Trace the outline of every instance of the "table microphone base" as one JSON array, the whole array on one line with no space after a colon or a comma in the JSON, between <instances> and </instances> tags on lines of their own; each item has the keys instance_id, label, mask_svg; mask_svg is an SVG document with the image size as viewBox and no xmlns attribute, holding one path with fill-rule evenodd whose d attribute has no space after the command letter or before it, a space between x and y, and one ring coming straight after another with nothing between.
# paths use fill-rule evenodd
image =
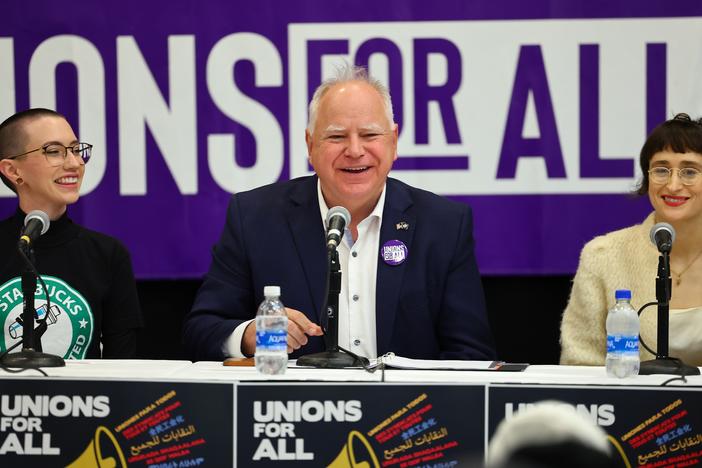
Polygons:
<instances>
[{"instance_id":1,"label":"table microphone base","mask_svg":"<svg viewBox=\"0 0 702 468\"><path fill-rule=\"evenodd\" d=\"M659 358L652 360L641 362L640 366L639 375L666 374L689 376L687 375L700 375L700 370L696 367L691 366L682 362L679 358L667 357L665 358Z\"/></svg>"},{"instance_id":2,"label":"table microphone base","mask_svg":"<svg viewBox=\"0 0 702 468\"><path fill-rule=\"evenodd\" d=\"M58 356L36 351L34 349L28 348L16 353L5 354L0 361L3 367L12 368L33 368L56 367L62 367L66 365L64 359Z\"/></svg>"},{"instance_id":3,"label":"table microphone base","mask_svg":"<svg viewBox=\"0 0 702 468\"><path fill-rule=\"evenodd\" d=\"M356 357L338 350L336 351L327 351L303 356L296 361L296 365L301 366L306 366L320 368L337 368L360 367L368 364L367 359L362 357ZM365 363L361 361L365 359Z\"/></svg>"}]
</instances>

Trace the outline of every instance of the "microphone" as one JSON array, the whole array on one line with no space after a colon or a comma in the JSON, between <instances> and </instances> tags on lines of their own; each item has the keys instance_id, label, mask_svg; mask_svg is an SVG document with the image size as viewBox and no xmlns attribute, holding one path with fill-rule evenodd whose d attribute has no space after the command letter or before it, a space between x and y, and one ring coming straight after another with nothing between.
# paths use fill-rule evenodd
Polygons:
<instances>
[{"instance_id":1,"label":"microphone","mask_svg":"<svg viewBox=\"0 0 702 468\"><path fill-rule=\"evenodd\" d=\"M654 225L650 231L650 237L660 253L658 264L658 270L655 289L656 293L656 301L645 305L642 309L650 305L657 305L657 345L654 359L641 362L639 373L641 375L661 374L686 375L699 375L699 369L685 363L678 358L669 355L669 348L670 328L669 324L670 300L672 292L672 282L670 276L671 271L669 254L675 239L675 230L670 224L662 222ZM676 284L680 284L679 274Z\"/></svg>"},{"instance_id":2,"label":"microphone","mask_svg":"<svg viewBox=\"0 0 702 468\"><path fill-rule=\"evenodd\" d=\"M39 237L47 232L49 228L50 222L48 215L44 212L40 210L34 210L26 215L24 222L24 226L21 232L19 242L20 246L29 246L39 238Z\"/></svg>"},{"instance_id":3,"label":"microphone","mask_svg":"<svg viewBox=\"0 0 702 468\"><path fill-rule=\"evenodd\" d=\"M339 297L342 287L342 275L337 247L340 244L345 227L351 222L350 212L342 206L335 206L328 211L326 218L327 232L326 236L327 246L327 271L325 299L322 309L327 320L327 326L325 330L325 351L301 356L297 361L298 366L307 366L321 368L328 368L367 367L359 357L338 346L338 319Z\"/></svg>"},{"instance_id":4,"label":"microphone","mask_svg":"<svg viewBox=\"0 0 702 468\"><path fill-rule=\"evenodd\" d=\"M335 250L341 241L345 227L349 224L351 217L349 211L342 206L335 206L329 210L326 217L327 231L326 239L327 241L327 249L331 251Z\"/></svg>"},{"instance_id":5,"label":"microphone","mask_svg":"<svg viewBox=\"0 0 702 468\"><path fill-rule=\"evenodd\" d=\"M653 226L650 231L650 238L652 243L655 244L660 253L670 253L675 237L675 231L672 225L661 221Z\"/></svg>"}]
</instances>

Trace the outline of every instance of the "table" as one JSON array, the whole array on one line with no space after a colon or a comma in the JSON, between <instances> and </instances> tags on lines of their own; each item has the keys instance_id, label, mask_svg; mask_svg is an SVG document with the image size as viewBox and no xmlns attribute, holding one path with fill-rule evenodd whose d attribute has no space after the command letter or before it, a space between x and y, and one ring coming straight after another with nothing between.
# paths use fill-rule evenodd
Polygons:
<instances>
[{"instance_id":1,"label":"table","mask_svg":"<svg viewBox=\"0 0 702 468\"><path fill-rule=\"evenodd\" d=\"M289 368L285 375L266 378L249 367L225 367L220 362L70 360L64 368L45 369L47 378L32 370L18 375L0 371L0 454L4 466L95 466L112 457L118 466L184 467L189 466L329 466L357 466L349 458L384 467L430 466L434 467L457 466L484 458L488 441L500 421L534 402L551 398L569 403L604 428L631 466L652 466L680 457L702 459L702 376L693 376L660 386L673 376L639 376L627 379L607 378L603 367L529 366L524 372L387 370L370 374L360 369L333 370Z\"/></svg>"}]
</instances>

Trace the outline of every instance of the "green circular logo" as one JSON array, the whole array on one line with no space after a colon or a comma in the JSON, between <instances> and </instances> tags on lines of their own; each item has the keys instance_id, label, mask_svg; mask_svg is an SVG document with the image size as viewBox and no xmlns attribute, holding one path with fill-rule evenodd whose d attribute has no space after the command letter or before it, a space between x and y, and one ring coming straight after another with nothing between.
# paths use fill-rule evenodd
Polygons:
<instances>
[{"instance_id":1,"label":"green circular logo","mask_svg":"<svg viewBox=\"0 0 702 468\"><path fill-rule=\"evenodd\" d=\"M61 356L65 359L84 359L93 336L94 321L92 311L88 303L82 295L59 278L42 275L50 300L50 306L47 311L46 292L39 281L35 293L35 320L46 320L47 328L41 339L42 348L44 352ZM23 297L20 277L8 281L0 287L0 321L3 331L0 335L0 353L21 341L23 334L21 320L23 309Z\"/></svg>"}]
</instances>

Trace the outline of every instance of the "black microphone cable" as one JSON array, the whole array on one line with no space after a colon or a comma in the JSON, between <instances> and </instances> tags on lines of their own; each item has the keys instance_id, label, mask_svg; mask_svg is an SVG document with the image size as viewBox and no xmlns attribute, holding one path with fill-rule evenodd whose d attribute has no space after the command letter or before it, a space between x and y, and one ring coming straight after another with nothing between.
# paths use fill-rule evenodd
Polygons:
<instances>
[{"instance_id":1,"label":"black microphone cable","mask_svg":"<svg viewBox=\"0 0 702 468\"><path fill-rule=\"evenodd\" d=\"M45 319L32 321L40 325L34 329L46 329L46 321L48 318L51 305L48 289L43 279L34 265L30 260L23 248L19 246L18 250L25 263L38 280L41 285L46 297L46 301L47 311L44 318ZM48 378L48 374L44 370L39 367L31 367L16 369L8 368L2 364L2 358L20 345L24 343L24 339L23 338L0 354L0 368L6 372L11 373L19 373L28 370L36 370ZM23 323L23 327L29 325L27 324ZM38 338L41 339L42 331ZM31 312L36 314L36 311Z\"/></svg>"},{"instance_id":2,"label":"black microphone cable","mask_svg":"<svg viewBox=\"0 0 702 468\"><path fill-rule=\"evenodd\" d=\"M666 386L671 383L680 380L684 383L688 383L686 376L684 372L680 375L669 379L660 384L660 386ZM639 332L639 341L642 346L650 353L654 356L657 356L657 351L652 350L645 342L641 334ZM643 305L638 311L638 316L640 317L645 309L651 306L658 305L660 304L657 302L650 302ZM681 365L681 361L677 359L673 360L679 370L684 368Z\"/></svg>"},{"instance_id":3,"label":"black microphone cable","mask_svg":"<svg viewBox=\"0 0 702 468\"><path fill-rule=\"evenodd\" d=\"M39 282L46 297L46 313L44 318L40 320L38 319L32 321L39 325L33 330L41 330L37 339L41 340L41 336L47 328L46 321L48 319L51 308L51 301L47 286L27 253L24 249L31 249L31 240L26 235L22 235L21 239L18 245L18 251L25 264L30 270L32 274L36 277ZM39 367L31 367L19 369L8 368L2 364L2 358L20 345L24 343L24 337L6 350L0 356L0 368L9 373L18 373L33 369L48 377L48 374ZM44 212L38 211L37 216L41 219L43 224L49 224L43 220L49 217ZM25 219L25 223L28 217L29 219L36 212L32 211ZM49 228L42 229L40 235L44 234ZM23 328L29 324L22 324ZM36 315L36 311L32 311L32 313Z\"/></svg>"}]
</instances>

